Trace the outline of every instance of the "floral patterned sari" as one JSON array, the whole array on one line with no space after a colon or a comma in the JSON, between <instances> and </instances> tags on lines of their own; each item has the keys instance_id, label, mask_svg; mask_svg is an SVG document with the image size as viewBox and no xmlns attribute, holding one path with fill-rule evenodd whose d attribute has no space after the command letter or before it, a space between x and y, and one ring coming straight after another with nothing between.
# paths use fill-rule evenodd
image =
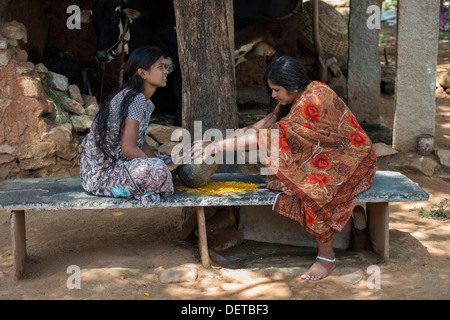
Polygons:
<instances>
[{"instance_id":1,"label":"floral patterned sari","mask_svg":"<svg viewBox=\"0 0 450 320\"><path fill-rule=\"evenodd\" d=\"M308 232L316 236L317 241L328 242L332 239L335 230L341 231L351 216L358 194L369 188L375 175L377 163L376 155L370 139L361 127L354 116L342 100L326 85L315 80L309 84L304 91L294 102L288 115L272 126L267 133L267 137L258 139L259 146L265 156L268 167L276 158L277 167L271 169L275 174L267 177L266 188L282 191L277 197L273 209L280 214L300 222ZM278 129L280 134L275 136L271 129Z\"/></svg>"}]
</instances>

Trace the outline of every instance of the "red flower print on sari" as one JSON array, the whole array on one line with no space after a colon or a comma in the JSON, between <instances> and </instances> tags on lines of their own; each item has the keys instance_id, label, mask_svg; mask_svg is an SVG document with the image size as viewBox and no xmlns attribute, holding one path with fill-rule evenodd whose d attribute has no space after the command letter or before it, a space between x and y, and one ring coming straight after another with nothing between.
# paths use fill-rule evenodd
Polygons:
<instances>
[{"instance_id":1,"label":"red flower print on sari","mask_svg":"<svg viewBox=\"0 0 450 320\"><path fill-rule=\"evenodd\" d=\"M314 185L315 184L319 184L320 187L325 187L328 182L329 182L328 177L326 174L322 174L316 173L313 172L309 177L309 182Z\"/></svg>"},{"instance_id":2,"label":"red flower print on sari","mask_svg":"<svg viewBox=\"0 0 450 320\"><path fill-rule=\"evenodd\" d=\"M308 211L306 208L307 207L304 207L304 211L307 224L307 225L311 227L313 224L317 224L317 222L314 218L314 216L310 213Z\"/></svg>"},{"instance_id":3,"label":"red flower print on sari","mask_svg":"<svg viewBox=\"0 0 450 320\"><path fill-rule=\"evenodd\" d=\"M357 129L361 132L363 132L363 130L355 117L356 116L351 115L349 119L350 121L351 126L356 129Z\"/></svg>"},{"instance_id":4,"label":"red flower print on sari","mask_svg":"<svg viewBox=\"0 0 450 320\"><path fill-rule=\"evenodd\" d=\"M303 114L305 118L310 120L312 123L316 124L320 119L320 114L319 107L316 105L312 103L306 103L302 108Z\"/></svg>"},{"instance_id":5,"label":"red flower print on sari","mask_svg":"<svg viewBox=\"0 0 450 320\"><path fill-rule=\"evenodd\" d=\"M354 131L349 134L349 138L351 139L351 143L356 147L360 147L362 145L366 146L367 144L367 142L364 136L360 133L356 131Z\"/></svg>"},{"instance_id":6,"label":"red flower print on sari","mask_svg":"<svg viewBox=\"0 0 450 320\"><path fill-rule=\"evenodd\" d=\"M302 123L301 125L306 128L311 130L314 128L310 125L305 123Z\"/></svg>"},{"instance_id":7,"label":"red flower print on sari","mask_svg":"<svg viewBox=\"0 0 450 320\"><path fill-rule=\"evenodd\" d=\"M319 156L313 159L311 165L319 170L324 170L328 168L331 164L330 160L323 156Z\"/></svg>"},{"instance_id":8,"label":"red flower print on sari","mask_svg":"<svg viewBox=\"0 0 450 320\"><path fill-rule=\"evenodd\" d=\"M286 126L281 123L278 123L279 128L280 126L281 131L281 135L279 136L278 149L280 149L282 153L286 153L290 151L291 151L288 144L286 140L287 132Z\"/></svg>"}]
</instances>

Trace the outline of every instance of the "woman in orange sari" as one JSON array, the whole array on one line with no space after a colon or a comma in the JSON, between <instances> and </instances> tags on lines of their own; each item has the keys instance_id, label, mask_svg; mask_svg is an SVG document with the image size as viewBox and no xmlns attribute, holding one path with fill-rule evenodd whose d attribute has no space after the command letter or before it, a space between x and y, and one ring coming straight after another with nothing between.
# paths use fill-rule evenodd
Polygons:
<instances>
[{"instance_id":1,"label":"woman in orange sari","mask_svg":"<svg viewBox=\"0 0 450 320\"><path fill-rule=\"evenodd\" d=\"M211 142L202 141L202 151L209 154L221 151L230 151L240 145L239 140L245 141L245 149L257 144L274 174L268 176L266 187L280 191L273 207L275 211L302 224L306 231L314 235L318 244L318 254L315 263L301 277L306 280L319 280L324 278L335 268L336 262L332 242L335 231L341 231L351 217L358 194L369 188L376 171L376 155L370 139L360 126L355 117L335 92L324 83L309 80L305 70L295 59L288 57L281 57L268 67L264 76L264 84L269 93L278 101L277 107L263 119L249 127L243 129L250 133L240 137ZM258 133L260 129L269 129L264 137ZM276 128L280 134L274 135Z\"/></svg>"}]
</instances>

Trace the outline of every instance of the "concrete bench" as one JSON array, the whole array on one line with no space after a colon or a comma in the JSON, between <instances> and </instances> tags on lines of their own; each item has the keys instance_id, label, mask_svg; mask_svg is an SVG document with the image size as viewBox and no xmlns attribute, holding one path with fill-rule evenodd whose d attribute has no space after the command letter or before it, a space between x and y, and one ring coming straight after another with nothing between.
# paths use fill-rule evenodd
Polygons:
<instances>
[{"instance_id":1,"label":"concrete bench","mask_svg":"<svg viewBox=\"0 0 450 320\"><path fill-rule=\"evenodd\" d=\"M5 180L0 186L0 212L10 212L13 259L16 278L20 278L23 273L26 256L26 248L25 215L26 211L51 211L78 210L93 210L138 208L143 207L137 200L129 198L119 198L99 197L88 194L82 189L79 177L69 177L65 178L34 178ZM371 243L374 250L385 258L389 259L389 202L422 201L428 200L429 195L415 183L400 173L385 171L377 171L372 187L358 196L358 203L366 203L367 217L369 226ZM163 197L159 207L196 207L201 260L204 267L209 267L211 263L208 251L204 210L204 206L251 206L272 205L278 192L265 188L265 177L258 174L240 174L217 173L212 177L212 181L230 181L249 182L259 185L259 189L227 195L212 195L182 192L175 189L175 195L168 197ZM175 180L175 185L180 183Z\"/></svg>"}]
</instances>

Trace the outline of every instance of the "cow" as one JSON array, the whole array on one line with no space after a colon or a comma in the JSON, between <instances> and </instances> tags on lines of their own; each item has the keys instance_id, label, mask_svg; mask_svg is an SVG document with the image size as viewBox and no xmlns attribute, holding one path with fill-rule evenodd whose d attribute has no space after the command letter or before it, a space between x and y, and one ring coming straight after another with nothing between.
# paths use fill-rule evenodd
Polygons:
<instances>
[{"instance_id":1,"label":"cow","mask_svg":"<svg viewBox=\"0 0 450 320\"><path fill-rule=\"evenodd\" d=\"M157 45L173 60L174 68L173 75L170 76L166 90L158 90L153 99L156 105L173 106L164 110L170 113L175 112L174 125L181 125L181 75L179 67L175 15L172 1L142 0L96 0L91 12L92 20L94 24L98 40L96 57L98 61L109 61L116 58L119 53L125 62L126 55L142 45ZM262 56L268 59L275 57L279 54L295 56L297 25L301 9L302 0L233 0L235 28L235 65L257 56Z\"/></svg>"},{"instance_id":2,"label":"cow","mask_svg":"<svg viewBox=\"0 0 450 320\"><path fill-rule=\"evenodd\" d=\"M170 114L175 114L173 125L181 126L181 107L182 103L181 96L181 71L179 67L176 35L174 10L172 1L140 1L96 0L92 8L81 13L81 23L94 23L97 39L96 61L101 62L110 62L119 56L124 64L129 53L144 45L156 45L169 57L168 64L173 66L167 83L167 87L159 89L152 98L157 110Z\"/></svg>"}]
</instances>

